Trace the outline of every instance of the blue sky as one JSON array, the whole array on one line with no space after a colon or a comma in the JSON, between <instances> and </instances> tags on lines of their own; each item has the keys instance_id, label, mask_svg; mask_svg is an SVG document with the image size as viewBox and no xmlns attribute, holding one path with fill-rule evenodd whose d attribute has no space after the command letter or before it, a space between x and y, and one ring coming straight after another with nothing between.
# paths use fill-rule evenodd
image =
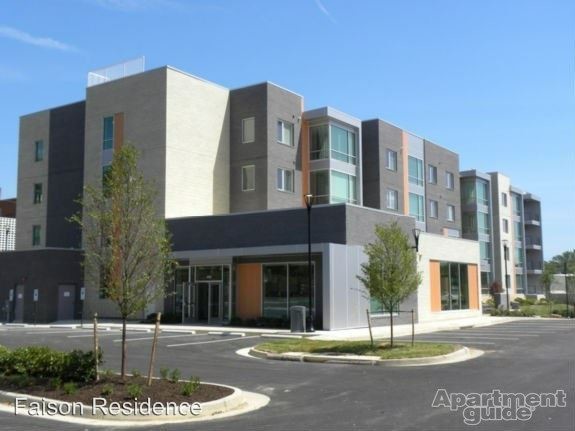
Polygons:
<instances>
[{"instance_id":1,"label":"blue sky","mask_svg":"<svg viewBox=\"0 0 575 431\"><path fill-rule=\"evenodd\" d=\"M0 0L0 183L3 198L16 195L18 118L23 114L83 99L87 71L145 54L147 69L168 64L231 88L269 80L304 95L306 109L329 105L364 119L380 117L460 153L461 169L498 170L511 177L514 184L543 198L544 245L546 258L575 246L575 65L575 2L571 0L536 1L466 0L377 1L313 0L273 1L159 0Z\"/></svg>"}]
</instances>

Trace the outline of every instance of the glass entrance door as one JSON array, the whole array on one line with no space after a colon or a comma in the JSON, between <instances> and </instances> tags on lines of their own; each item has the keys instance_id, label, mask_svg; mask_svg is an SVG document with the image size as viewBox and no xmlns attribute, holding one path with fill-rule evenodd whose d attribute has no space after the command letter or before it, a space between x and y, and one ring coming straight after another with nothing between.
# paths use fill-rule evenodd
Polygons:
<instances>
[{"instance_id":1,"label":"glass entrance door","mask_svg":"<svg viewBox=\"0 0 575 431\"><path fill-rule=\"evenodd\" d=\"M209 323L215 323L222 320L222 309L223 305L222 296L222 282L200 282L196 284L197 296L197 309L196 307L197 314L196 316L197 320Z\"/></svg>"}]
</instances>

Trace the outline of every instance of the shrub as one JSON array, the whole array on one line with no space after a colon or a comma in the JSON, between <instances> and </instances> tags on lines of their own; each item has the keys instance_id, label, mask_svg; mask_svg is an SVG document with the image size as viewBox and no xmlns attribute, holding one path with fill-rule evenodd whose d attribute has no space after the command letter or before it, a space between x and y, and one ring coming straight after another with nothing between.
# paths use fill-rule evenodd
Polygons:
<instances>
[{"instance_id":1,"label":"shrub","mask_svg":"<svg viewBox=\"0 0 575 431\"><path fill-rule=\"evenodd\" d=\"M64 384L62 388L65 394L68 395L72 395L76 392L77 388L76 384L73 382L68 382Z\"/></svg>"},{"instance_id":2,"label":"shrub","mask_svg":"<svg viewBox=\"0 0 575 431\"><path fill-rule=\"evenodd\" d=\"M181 376L181 374L180 370L176 368L171 371L169 379L172 383L176 383L180 380Z\"/></svg>"},{"instance_id":3,"label":"shrub","mask_svg":"<svg viewBox=\"0 0 575 431\"><path fill-rule=\"evenodd\" d=\"M182 391L182 395L185 396L190 396L199 389L200 385L200 381L198 377L194 376L192 376L189 381L188 381L183 384Z\"/></svg>"},{"instance_id":4,"label":"shrub","mask_svg":"<svg viewBox=\"0 0 575 431\"><path fill-rule=\"evenodd\" d=\"M11 353L9 349L5 347L0 345L0 373L4 373L6 367L10 360L10 357Z\"/></svg>"},{"instance_id":5,"label":"shrub","mask_svg":"<svg viewBox=\"0 0 575 431\"><path fill-rule=\"evenodd\" d=\"M24 388L29 386L33 383L33 379L31 379L28 375L22 374L15 376L13 383L19 388Z\"/></svg>"},{"instance_id":6,"label":"shrub","mask_svg":"<svg viewBox=\"0 0 575 431\"><path fill-rule=\"evenodd\" d=\"M102 387L101 394L101 395L107 397L107 396L111 396L114 392L114 388L112 384L106 384Z\"/></svg>"},{"instance_id":7,"label":"shrub","mask_svg":"<svg viewBox=\"0 0 575 431\"><path fill-rule=\"evenodd\" d=\"M102 377L107 378L105 379L110 379L114 374L113 370L110 369L106 369L101 373Z\"/></svg>"},{"instance_id":8,"label":"shrub","mask_svg":"<svg viewBox=\"0 0 575 431\"><path fill-rule=\"evenodd\" d=\"M62 379L58 377L53 377L55 378L51 378L48 383L48 388L52 390L57 390L61 388L62 386Z\"/></svg>"},{"instance_id":9,"label":"shrub","mask_svg":"<svg viewBox=\"0 0 575 431\"><path fill-rule=\"evenodd\" d=\"M67 354L64 368L61 377L65 380L77 382L88 382L95 379L94 355L93 351L89 351L85 352L80 350L74 350ZM102 350L98 349L98 363L102 364Z\"/></svg>"},{"instance_id":10,"label":"shrub","mask_svg":"<svg viewBox=\"0 0 575 431\"><path fill-rule=\"evenodd\" d=\"M131 373L133 377L137 378L141 377L141 372L139 370L135 369L133 369Z\"/></svg>"},{"instance_id":11,"label":"shrub","mask_svg":"<svg viewBox=\"0 0 575 431\"><path fill-rule=\"evenodd\" d=\"M162 367L160 369L160 373L161 379L166 380L168 380L170 370L168 369L170 368Z\"/></svg>"},{"instance_id":12,"label":"shrub","mask_svg":"<svg viewBox=\"0 0 575 431\"><path fill-rule=\"evenodd\" d=\"M128 395L130 398L135 399L142 396L143 390L141 386L142 385L137 384L131 384L127 386L127 391Z\"/></svg>"},{"instance_id":13,"label":"shrub","mask_svg":"<svg viewBox=\"0 0 575 431\"><path fill-rule=\"evenodd\" d=\"M30 376L43 378L58 377L62 370L65 361L66 353L55 351L47 347L42 347L35 346L31 347L24 347L18 348L12 351L9 356L9 361L5 365L5 374L25 374Z\"/></svg>"}]
</instances>

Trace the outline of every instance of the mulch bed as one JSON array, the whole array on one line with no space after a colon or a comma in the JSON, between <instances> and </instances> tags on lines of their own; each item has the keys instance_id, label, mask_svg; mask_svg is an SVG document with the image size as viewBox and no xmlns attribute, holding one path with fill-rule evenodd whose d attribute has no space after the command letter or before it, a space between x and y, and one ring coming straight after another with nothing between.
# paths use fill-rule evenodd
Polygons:
<instances>
[{"instance_id":1,"label":"mulch bed","mask_svg":"<svg viewBox=\"0 0 575 431\"><path fill-rule=\"evenodd\" d=\"M39 380L28 386L22 387L6 378L0 380L0 390L22 393L35 396L70 402L78 401L91 406L93 398L104 398L111 402L123 402L132 400L128 394L127 387L131 384L139 384L142 389L142 394L137 400L142 401L149 399L152 403L157 402L165 403L170 402L183 403L206 402L220 399L229 395L233 392L230 388L202 383L197 390L189 396L182 396L183 382L174 383L167 380L154 379L150 387L146 386L147 379L143 377L135 377L127 376L126 381L122 381L119 375L101 377L100 382L87 383L82 385L78 384L77 389L73 394L67 394L61 389L49 389L49 382ZM105 396L102 394L104 387L113 387L113 394Z\"/></svg>"}]
</instances>

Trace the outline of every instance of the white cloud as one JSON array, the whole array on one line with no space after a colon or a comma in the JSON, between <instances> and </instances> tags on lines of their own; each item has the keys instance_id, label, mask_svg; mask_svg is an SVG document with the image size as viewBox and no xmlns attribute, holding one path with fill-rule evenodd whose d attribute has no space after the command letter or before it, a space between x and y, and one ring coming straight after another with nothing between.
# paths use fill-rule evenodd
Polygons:
<instances>
[{"instance_id":1,"label":"white cloud","mask_svg":"<svg viewBox=\"0 0 575 431\"><path fill-rule=\"evenodd\" d=\"M323 4L321 0L315 0L316 5L323 14L335 24L337 24L337 22L331 14Z\"/></svg>"},{"instance_id":2,"label":"white cloud","mask_svg":"<svg viewBox=\"0 0 575 431\"><path fill-rule=\"evenodd\" d=\"M34 36L26 32L10 27L4 26L0 26L0 37L10 38L26 44L37 46L45 48L71 52L77 50L75 47L51 38Z\"/></svg>"}]
</instances>

